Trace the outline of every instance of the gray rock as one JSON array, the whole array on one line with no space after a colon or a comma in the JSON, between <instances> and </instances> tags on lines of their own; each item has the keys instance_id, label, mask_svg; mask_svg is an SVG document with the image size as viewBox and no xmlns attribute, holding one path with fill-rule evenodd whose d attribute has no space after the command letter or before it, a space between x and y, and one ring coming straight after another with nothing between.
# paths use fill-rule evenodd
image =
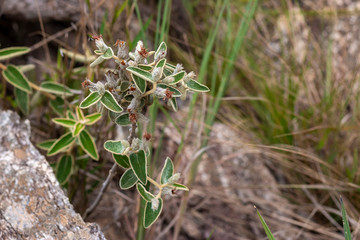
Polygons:
<instances>
[{"instance_id":1,"label":"gray rock","mask_svg":"<svg viewBox=\"0 0 360 240\"><path fill-rule=\"evenodd\" d=\"M29 139L30 133L30 127L28 119L23 124L16 113L9 111L2 111L0 114L0 228L0 239L95 239L106 239L97 224L89 223L85 223L79 214L75 212L67 197L65 195L55 177L52 169L46 160L31 143Z\"/></svg>"}]
</instances>

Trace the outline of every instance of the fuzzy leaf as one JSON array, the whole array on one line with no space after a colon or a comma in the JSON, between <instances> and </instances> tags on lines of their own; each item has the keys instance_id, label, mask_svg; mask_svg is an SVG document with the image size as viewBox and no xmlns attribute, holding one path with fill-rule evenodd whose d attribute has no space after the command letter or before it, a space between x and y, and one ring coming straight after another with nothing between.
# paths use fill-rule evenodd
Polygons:
<instances>
[{"instance_id":1,"label":"fuzzy leaf","mask_svg":"<svg viewBox=\"0 0 360 240\"><path fill-rule=\"evenodd\" d=\"M196 92L207 92L211 90L206 86L196 81L191 79L191 80L188 81L187 84L186 84L189 89Z\"/></svg>"},{"instance_id":2,"label":"fuzzy leaf","mask_svg":"<svg viewBox=\"0 0 360 240\"><path fill-rule=\"evenodd\" d=\"M160 60L159 60L155 66L154 69L160 68L161 69L159 75L160 76L162 76L166 61L166 59L164 58Z\"/></svg>"},{"instance_id":3,"label":"fuzzy leaf","mask_svg":"<svg viewBox=\"0 0 360 240\"><path fill-rule=\"evenodd\" d=\"M170 70L174 71L176 68L177 67L169 63L168 64L167 62L165 67Z\"/></svg>"},{"instance_id":4,"label":"fuzzy leaf","mask_svg":"<svg viewBox=\"0 0 360 240\"><path fill-rule=\"evenodd\" d=\"M177 183L173 183L175 184L170 185L174 187L178 190L189 191L188 187L187 187L184 185Z\"/></svg>"},{"instance_id":5,"label":"fuzzy leaf","mask_svg":"<svg viewBox=\"0 0 360 240\"><path fill-rule=\"evenodd\" d=\"M154 198L156 197L152 194L153 193L148 192L142 184L138 183L136 185L137 190L141 196L145 201L149 202Z\"/></svg>"},{"instance_id":6,"label":"fuzzy leaf","mask_svg":"<svg viewBox=\"0 0 360 240\"><path fill-rule=\"evenodd\" d=\"M16 66L12 65L8 65L6 69L2 71L2 75L6 80L8 82L17 88L18 88L30 94L31 92L32 94L32 90L29 84L29 80L26 77Z\"/></svg>"},{"instance_id":7,"label":"fuzzy leaf","mask_svg":"<svg viewBox=\"0 0 360 240\"><path fill-rule=\"evenodd\" d=\"M49 150L47 154L47 156L51 156L56 154L60 152L65 150L71 146L71 145L75 140L75 138L73 137L71 132L68 132L60 137L52 146Z\"/></svg>"},{"instance_id":8,"label":"fuzzy leaf","mask_svg":"<svg viewBox=\"0 0 360 240\"><path fill-rule=\"evenodd\" d=\"M173 78L173 81L169 83L169 85L173 85L176 84L182 80L183 80L184 76L185 76L185 72L183 71L181 71L177 73L169 76L168 78Z\"/></svg>"},{"instance_id":9,"label":"fuzzy leaf","mask_svg":"<svg viewBox=\"0 0 360 240\"><path fill-rule=\"evenodd\" d=\"M49 150L56 141L58 139L51 139L49 140L48 140L38 143L36 146L41 149L45 150Z\"/></svg>"},{"instance_id":10,"label":"fuzzy leaf","mask_svg":"<svg viewBox=\"0 0 360 240\"><path fill-rule=\"evenodd\" d=\"M156 56L161 52L159 51L164 51L166 54L167 48L167 46L165 42L163 42L165 41L161 42L159 46L154 55L155 56ZM163 57L165 57L164 55Z\"/></svg>"},{"instance_id":11,"label":"fuzzy leaf","mask_svg":"<svg viewBox=\"0 0 360 240\"><path fill-rule=\"evenodd\" d=\"M129 118L129 114L128 113L124 113L126 114L123 114L117 117L115 121L115 123L121 126L126 126L131 124L131 122Z\"/></svg>"},{"instance_id":12,"label":"fuzzy leaf","mask_svg":"<svg viewBox=\"0 0 360 240\"><path fill-rule=\"evenodd\" d=\"M6 48L0 49L0 61L8 59L25 54L29 52L30 50L30 48L26 47L8 47L10 48Z\"/></svg>"},{"instance_id":13,"label":"fuzzy leaf","mask_svg":"<svg viewBox=\"0 0 360 240\"><path fill-rule=\"evenodd\" d=\"M69 155L64 155L58 160L56 170L56 177L57 179L61 185L65 184L69 179L71 175L73 167L74 161L73 157Z\"/></svg>"},{"instance_id":14,"label":"fuzzy leaf","mask_svg":"<svg viewBox=\"0 0 360 240\"><path fill-rule=\"evenodd\" d=\"M89 108L91 106L95 104L101 99L101 95L97 92L91 92L80 104L80 108L85 109L85 108Z\"/></svg>"},{"instance_id":15,"label":"fuzzy leaf","mask_svg":"<svg viewBox=\"0 0 360 240\"><path fill-rule=\"evenodd\" d=\"M75 126L76 122L75 120L64 118L55 118L51 120L56 124L69 128L71 128Z\"/></svg>"},{"instance_id":16,"label":"fuzzy leaf","mask_svg":"<svg viewBox=\"0 0 360 240\"><path fill-rule=\"evenodd\" d=\"M29 94L26 92L18 88L15 88L15 99L18 106L22 112L26 115L29 113Z\"/></svg>"},{"instance_id":17,"label":"fuzzy leaf","mask_svg":"<svg viewBox=\"0 0 360 240\"><path fill-rule=\"evenodd\" d=\"M81 148L92 158L95 160L98 160L99 158L98 152L93 138L89 133L87 130L83 130L79 135L79 140Z\"/></svg>"},{"instance_id":18,"label":"fuzzy leaf","mask_svg":"<svg viewBox=\"0 0 360 240\"><path fill-rule=\"evenodd\" d=\"M146 71L151 71L153 68L152 67L147 65L139 64L137 67Z\"/></svg>"},{"instance_id":19,"label":"fuzzy leaf","mask_svg":"<svg viewBox=\"0 0 360 240\"><path fill-rule=\"evenodd\" d=\"M132 169L134 170L134 174L136 175L140 182L142 182L144 185L147 184L147 161L145 153L143 150L141 150L133 154L132 152L130 155L130 164Z\"/></svg>"},{"instance_id":20,"label":"fuzzy leaf","mask_svg":"<svg viewBox=\"0 0 360 240\"><path fill-rule=\"evenodd\" d=\"M79 122L77 122L74 127L72 132L74 137L78 136L84 129L85 127L85 125Z\"/></svg>"},{"instance_id":21,"label":"fuzzy leaf","mask_svg":"<svg viewBox=\"0 0 360 240\"><path fill-rule=\"evenodd\" d=\"M113 112L118 113L123 111L122 107L118 104L114 97L110 92L106 90L100 101L106 108Z\"/></svg>"},{"instance_id":22,"label":"fuzzy leaf","mask_svg":"<svg viewBox=\"0 0 360 240\"><path fill-rule=\"evenodd\" d=\"M113 57L114 55L114 53L111 47L108 47L107 49L102 56L104 59L109 59Z\"/></svg>"},{"instance_id":23,"label":"fuzzy leaf","mask_svg":"<svg viewBox=\"0 0 360 240\"><path fill-rule=\"evenodd\" d=\"M125 190L130 188L134 186L137 183L138 179L131 168L125 171L121 177L119 183L120 188Z\"/></svg>"},{"instance_id":24,"label":"fuzzy leaf","mask_svg":"<svg viewBox=\"0 0 360 240\"><path fill-rule=\"evenodd\" d=\"M173 71L170 70L166 68L164 68L163 73L166 77L172 75Z\"/></svg>"},{"instance_id":25,"label":"fuzzy leaf","mask_svg":"<svg viewBox=\"0 0 360 240\"><path fill-rule=\"evenodd\" d=\"M40 86L41 91L47 92L59 95L72 96L73 94L69 88L61 84L53 82L47 81L45 82L43 82Z\"/></svg>"},{"instance_id":26,"label":"fuzzy leaf","mask_svg":"<svg viewBox=\"0 0 360 240\"><path fill-rule=\"evenodd\" d=\"M169 178L173 176L174 172L174 166L172 160L168 157L167 157L164 164L163 168L161 172L161 184L164 184L168 182Z\"/></svg>"},{"instance_id":27,"label":"fuzzy leaf","mask_svg":"<svg viewBox=\"0 0 360 240\"><path fill-rule=\"evenodd\" d=\"M144 93L146 89L146 81L142 78L133 74L131 74L132 79L133 79L136 86L141 93Z\"/></svg>"},{"instance_id":28,"label":"fuzzy leaf","mask_svg":"<svg viewBox=\"0 0 360 240\"><path fill-rule=\"evenodd\" d=\"M99 64L101 64L105 59L101 56L99 56L96 60L91 63L90 66L92 68Z\"/></svg>"},{"instance_id":29,"label":"fuzzy leaf","mask_svg":"<svg viewBox=\"0 0 360 240\"><path fill-rule=\"evenodd\" d=\"M158 218L161 213L163 206L163 202L161 198L159 198L159 205L157 210L153 210L151 206L152 206L152 203L148 201L145 207L144 214L144 226L145 228L149 228Z\"/></svg>"},{"instance_id":30,"label":"fuzzy leaf","mask_svg":"<svg viewBox=\"0 0 360 240\"><path fill-rule=\"evenodd\" d=\"M102 116L101 113L95 113L85 116L85 119L88 121L84 124L87 125L91 125L95 124L98 120L100 120Z\"/></svg>"},{"instance_id":31,"label":"fuzzy leaf","mask_svg":"<svg viewBox=\"0 0 360 240\"><path fill-rule=\"evenodd\" d=\"M124 168L130 168L131 166L130 167L129 157L126 155L117 154L113 154L114 161L120 166Z\"/></svg>"},{"instance_id":32,"label":"fuzzy leaf","mask_svg":"<svg viewBox=\"0 0 360 240\"><path fill-rule=\"evenodd\" d=\"M134 75L139 77L147 81L153 82L153 79L152 74L140 68L136 67L128 67L125 69Z\"/></svg>"},{"instance_id":33,"label":"fuzzy leaf","mask_svg":"<svg viewBox=\"0 0 360 240\"><path fill-rule=\"evenodd\" d=\"M121 140L117 141L109 140L104 143L104 148L108 151L115 154L122 154L123 152L128 146L124 145L122 141Z\"/></svg>"},{"instance_id":34,"label":"fuzzy leaf","mask_svg":"<svg viewBox=\"0 0 360 240\"><path fill-rule=\"evenodd\" d=\"M181 96L181 92L175 88L171 86L164 84L160 83L162 84L158 84L157 87L165 89L169 89L169 91L173 92L173 95L171 96L175 97L179 97Z\"/></svg>"}]
</instances>

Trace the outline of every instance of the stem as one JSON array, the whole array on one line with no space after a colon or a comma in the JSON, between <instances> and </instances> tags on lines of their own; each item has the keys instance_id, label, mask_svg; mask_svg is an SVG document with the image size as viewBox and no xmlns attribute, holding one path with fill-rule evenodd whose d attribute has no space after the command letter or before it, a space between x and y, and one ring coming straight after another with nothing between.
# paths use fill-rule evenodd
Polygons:
<instances>
[{"instance_id":1,"label":"stem","mask_svg":"<svg viewBox=\"0 0 360 240\"><path fill-rule=\"evenodd\" d=\"M2 70L6 70L8 68L6 66L1 63L0 62L0 67Z\"/></svg>"},{"instance_id":2,"label":"stem","mask_svg":"<svg viewBox=\"0 0 360 240\"><path fill-rule=\"evenodd\" d=\"M148 176L147 175L147 180L158 188L160 189L161 192L161 189L164 187L158 183L150 177Z\"/></svg>"},{"instance_id":3,"label":"stem","mask_svg":"<svg viewBox=\"0 0 360 240\"><path fill-rule=\"evenodd\" d=\"M100 190L95 200L91 206L87 209L83 215L83 219L85 219L93 212L100 202L102 198L104 193L109 185L111 181L116 174L117 166L118 166L117 163L114 163L112 167L109 171L109 173ZM136 126L137 126L136 122L134 123L132 123L132 130L129 136L129 142L131 146L131 144L135 136L136 132Z\"/></svg>"}]
</instances>

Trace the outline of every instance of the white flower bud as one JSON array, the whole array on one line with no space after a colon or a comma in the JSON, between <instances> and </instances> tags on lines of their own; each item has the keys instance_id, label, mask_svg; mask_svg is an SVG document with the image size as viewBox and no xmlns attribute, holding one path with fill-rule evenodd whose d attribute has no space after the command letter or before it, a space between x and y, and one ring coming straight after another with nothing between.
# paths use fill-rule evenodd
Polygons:
<instances>
[{"instance_id":1,"label":"white flower bud","mask_svg":"<svg viewBox=\"0 0 360 240\"><path fill-rule=\"evenodd\" d=\"M108 48L108 46L107 46L102 38L101 34L100 36L96 36L96 39L94 36L96 46L103 54Z\"/></svg>"},{"instance_id":2,"label":"white flower bud","mask_svg":"<svg viewBox=\"0 0 360 240\"><path fill-rule=\"evenodd\" d=\"M194 79L196 76L194 72L192 70L190 73L186 74L183 81L186 83L189 82L190 79Z\"/></svg>"},{"instance_id":3,"label":"white flower bud","mask_svg":"<svg viewBox=\"0 0 360 240\"><path fill-rule=\"evenodd\" d=\"M155 56L154 58L155 62L156 62L161 59L165 57L166 55L166 51L162 50L160 50Z\"/></svg>"},{"instance_id":4,"label":"white flower bud","mask_svg":"<svg viewBox=\"0 0 360 240\"><path fill-rule=\"evenodd\" d=\"M157 87L154 93L156 97L161 98L166 98L166 89L158 87Z\"/></svg>"},{"instance_id":5,"label":"white flower bud","mask_svg":"<svg viewBox=\"0 0 360 240\"><path fill-rule=\"evenodd\" d=\"M105 86L102 82L98 81L95 85L96 91L98 91L101 96L104 95L105 91Z\"/></svg>"},{"instance_id":6,"label":"white flower bud","mask_svg":"<svg viewBox=\"0 0 360 240\"><path fill-rule=\"evenodd\" d=\"M137 151L140 150L141 142L142 141L138 138L134 138L132 142L131 147L133 151Z\"/></svg>"},{"instance_id":7,"label":"white flower bud","mask_svg":"<svg viewBox=\"0 0 360 240\"><path fill-rule=\"evenodd\" d=\"M152 74L153 79L156 83L161 77L161 68L159 67L157 67L153 69Z\"/></svg>"},{"instance_id":8,"label":"white flower bud","mask_svg":"<svg viewBox=\"0 0 360 240\"><path fill-rule=\"evenodd\" d=\"M151 201L151 207L153 211L156 211L158 209L159 205L159 199L157 198L153 198Z\"/></svg>"},{"instance_id":9,"label":"white flower bud","mask_svg":"<svg viewBox=\"0 0 360 240\"><path fill-rule=\"evenodd\" d=\"M168 184L172 184L179 180L180 178L180 173L175 173L174 175L169 178L167 182Z\"/></svg>"},{"instance_id":10,"label":"white flower bud","mask_svg":"<svg viewBox=\"0 0 360 240\"><path fill-rule=\"evenodd\" d=\"M183 64L177 64L175 70L174 69L173 74L175 74L183 70L184 69L182 65Z\"/></svg>"}]
</instances>

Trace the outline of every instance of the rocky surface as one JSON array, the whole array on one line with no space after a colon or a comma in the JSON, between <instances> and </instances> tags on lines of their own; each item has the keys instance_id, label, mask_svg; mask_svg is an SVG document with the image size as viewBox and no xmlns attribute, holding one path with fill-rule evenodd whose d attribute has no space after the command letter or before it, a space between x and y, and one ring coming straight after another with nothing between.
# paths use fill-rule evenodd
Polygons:
<instances>
[{"instance_id":1,"label":"rocky surface","mask_svg":"<svg viewBox=\"0 0 360 240\"><path fill-rule=\"evenodd\" d=\"M0 114L0 228L0 239L93 239L106 239L97 224L89 223L85 223L81 217L74 211L72 206L57 182L52 169L46 160L31 143L29 139L30 133L30 126L27 120L22 124L19 117L16 113L9 111L2 111Z\"/></svg>"}]
</instances>

